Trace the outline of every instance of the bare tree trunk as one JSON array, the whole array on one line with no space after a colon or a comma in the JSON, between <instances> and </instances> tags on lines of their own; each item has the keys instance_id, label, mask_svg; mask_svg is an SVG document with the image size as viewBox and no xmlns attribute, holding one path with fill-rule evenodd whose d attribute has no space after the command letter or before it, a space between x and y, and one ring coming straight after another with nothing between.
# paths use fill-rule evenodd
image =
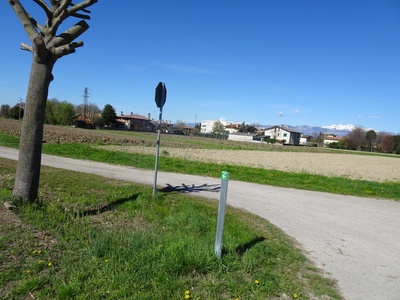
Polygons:
<instances>
[{"instance_id":1,"label":"bare tree trunk","mask_svg":"<svg viewBox=\"0 0 400 300\"><path fill-rule=\"evenodd\" d=\"M52 79L52 71L54 64L53 60L49 60L44 63L40 63L35 59L33 59L26 100L25 112L22 124L20 140L19 153L15 184L13 191L13 195L25 201L33 201L38 198L38 193L40 173L42 144L45 112L49 86Z\"/></svg>"}]
</instances>

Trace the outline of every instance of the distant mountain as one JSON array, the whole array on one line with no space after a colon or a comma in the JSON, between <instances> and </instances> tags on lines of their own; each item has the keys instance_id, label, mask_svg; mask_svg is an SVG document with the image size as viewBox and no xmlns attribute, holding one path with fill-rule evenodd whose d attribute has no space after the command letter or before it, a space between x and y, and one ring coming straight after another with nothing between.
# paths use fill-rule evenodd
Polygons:
<instances>
[{"instance_id":1,"label":"distant mountain","mask_svg":"<svg viewBox=\"0 0 400 300\"><path fill-rule=\"evenodd\" d=\"M326 126L322 126L322 128L325 128L329 130L349 131L351 131L357 127L351 124L333 124L335 125Z\"/></svg>"}]
</instances>

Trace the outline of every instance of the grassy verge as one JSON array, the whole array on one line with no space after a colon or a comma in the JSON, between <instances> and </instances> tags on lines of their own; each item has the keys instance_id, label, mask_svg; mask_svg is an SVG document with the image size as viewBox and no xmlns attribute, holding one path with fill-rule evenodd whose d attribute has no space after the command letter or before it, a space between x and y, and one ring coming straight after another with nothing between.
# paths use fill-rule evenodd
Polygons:
<instances>
[{"instance_id":1,"label":"grassy verge","mask_svg":"<svg viewBox=\"0 0 400 300\"><path fill-rule=\"evenodd\" d=\"M356 196L400 200L400 182L390 182L381 183L362 180L353 180L342 177L330 177L305 173L294 173L257 168L210 163L187 161L182 159L164 156L159 161L159 171L182 173L214 177L219 177L222 170L229 171L231 180L251 182L275 186L325 192ZM96 161L148 169L154 169L154 155L126 153L101 149L92 146L88 144L70 143L63 144L43 144L43 152L50 154ZM0 134L0 145L11 147L18 147L18 137L2 134Z\"/></svg>"},{"instance_id":2,"label":"grassy verge","mask_svg":"<svg viewBox=\"0 0 400 300\"><path fill-rule=\"evenodd\" d=\"M153 200L149 188L75 172L43 167L41 177L40 202L29 205L20 205L16 211L22 222L0 222L0 254L3 258L0 263L0 298L9 299L33 298L38 299L274 299L278 296L282 299L341 299L333 281L322 277L303 255L281 231L264 220L232 208L228 208L225 226L223 256L219 261L214 254L214 245L217 210L215 202L174 193L160 194ZM16 161L0 159L0 203L9 200L16 167Z\"/></svg>"}]
</instances>

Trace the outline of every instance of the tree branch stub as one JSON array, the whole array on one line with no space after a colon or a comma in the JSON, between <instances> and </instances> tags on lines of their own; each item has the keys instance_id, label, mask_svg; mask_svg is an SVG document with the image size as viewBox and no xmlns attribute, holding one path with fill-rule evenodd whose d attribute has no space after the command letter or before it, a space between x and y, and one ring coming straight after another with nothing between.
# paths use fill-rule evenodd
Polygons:
<instances>
[{"instance_id":1,"label":"tree branch stub","mask_svg":"<svg viewBox=\"0 0 400 300\"><path fill-rule=\"evenodd\" d=\"M82 20L58 36L53 38L49 44L48 43L48 47L57 47L71 43L74 40L82 34L88 29L89 29L89 25L83 20Z\"/></svg>"}]
</instances>

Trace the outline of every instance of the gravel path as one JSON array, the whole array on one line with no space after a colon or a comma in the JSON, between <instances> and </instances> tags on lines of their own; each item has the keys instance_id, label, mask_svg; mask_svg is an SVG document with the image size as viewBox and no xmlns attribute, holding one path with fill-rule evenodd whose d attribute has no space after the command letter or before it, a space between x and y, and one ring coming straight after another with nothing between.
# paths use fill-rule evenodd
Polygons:
<instances>
[{"instance_id":1,"label":"gravel path","mask_svg":"<svg viewBox=\"0 0 400 300\"><path fill-rule=\"evenodd\" d=\"M296 152L281 152L246 150L227 150L193 149L187 148L183 149L160 147L160 156L166 156L177 157L195 161L213 162L256 167L283 171L296 172L302 172L330 176L347 177L351 179L362 179L370 181L381 182L389 181L400 182L400 157L390 156L368 155L338 154L318 153ZM103 146L111 150L138 153L155 154L155 148L151 147L133 146Z\"/></svg>"}]
</instances>

